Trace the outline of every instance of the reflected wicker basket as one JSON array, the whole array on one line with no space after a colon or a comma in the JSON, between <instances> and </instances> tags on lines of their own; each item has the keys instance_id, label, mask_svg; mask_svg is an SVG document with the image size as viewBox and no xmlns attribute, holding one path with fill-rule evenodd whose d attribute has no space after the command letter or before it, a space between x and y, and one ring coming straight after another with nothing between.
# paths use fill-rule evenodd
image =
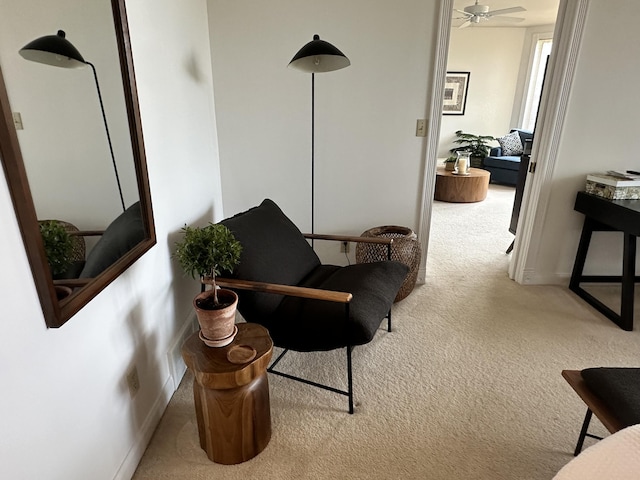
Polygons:
<instances>
[{"instance_id":1,"label":"reflected wicker basket","mask_svg":"<svg viewBox=\"0 0 640 480\"><path fill-rule=\"evenodd\" d=\"M394 240L391 249L391 259L407 265L410 269L394 301L397 302L403 299L409 295L415 286L421 257L421 247L416 235L410 228L399 226L382 226L369 229L361 234L362 237L374 237L393 238ZM383 245L379 245L367 243L356 243L356 263L369 263L379 261L387 260L387 247Z\"/></svg>"}]
</instances>

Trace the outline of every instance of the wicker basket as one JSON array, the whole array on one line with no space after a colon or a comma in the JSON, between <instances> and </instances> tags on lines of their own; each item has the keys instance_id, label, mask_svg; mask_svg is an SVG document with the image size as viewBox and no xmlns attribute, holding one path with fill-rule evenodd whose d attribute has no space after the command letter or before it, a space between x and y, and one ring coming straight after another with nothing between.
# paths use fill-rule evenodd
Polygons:
<instances>
[{"instance_id":1,"label":"wicker basket","mask_svg":"<svg viewBox=\"0 0 640 480\"><path fill-rule=\"evenodd\" d=\"M391 259L398 261L408 266L410 270L397 295L394 301L397 302L409 295L415 286L421 255L421 248L416 235L412 230L406 227L396 226L380 226L367 230L360 235L366 237L376 237L393 238L394 241L391 247ZM368 243L356 243L356 263L369 263L388 259L387 252L387 246Z\"/></svg>"}]
</instances>

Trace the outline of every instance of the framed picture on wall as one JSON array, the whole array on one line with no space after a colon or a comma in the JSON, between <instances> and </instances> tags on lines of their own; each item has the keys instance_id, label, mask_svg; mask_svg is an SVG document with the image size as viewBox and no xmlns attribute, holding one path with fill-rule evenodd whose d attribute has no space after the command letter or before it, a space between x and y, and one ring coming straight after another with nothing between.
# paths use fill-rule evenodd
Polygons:
<instances>
[{"instance_id":1,"label":"framed picture on wall","mask_svg":"<svg viewBox=\"0 0 640 480\"><path fill-rule=\"evenodd\" d=\"M444 90L443 111L443 115L464 115L465 111L470 72L447 72L446 75Z\"/></svg>"}]
</instances>

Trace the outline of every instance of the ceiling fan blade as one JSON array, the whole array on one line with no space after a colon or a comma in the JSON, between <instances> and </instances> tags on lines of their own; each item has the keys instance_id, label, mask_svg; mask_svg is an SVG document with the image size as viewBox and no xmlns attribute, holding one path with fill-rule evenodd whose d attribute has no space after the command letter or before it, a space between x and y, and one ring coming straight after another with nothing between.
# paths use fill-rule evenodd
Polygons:
<instances>
[{"instance_id":1,"label":"ceiling fan blade","mask_svg":"<svg viewBox=\"0 0 640 480\"><path fill-rule=\"evenodd\" d=\"M469 20L467 20L459 26L457 27L460 29L469 27L471 25L471 21Z\"/></svg>"},{"instance_id":2,"label":"ceiling fan blade","mask_svg":"<svg viewBox=\"0 0 640 480\"><path fill-rule=\"evenodd\" d=\"M526 11L526 9L522 7L518 6L519 7L514 7L496 10L487 12L486 16L493 16Z\"/></svg>"},{"instance_id":3,"label":"ceiling fan blade","mask_svg":"<svg viewBox=\"0 0 640 480\"><path fill-rule=\"evenodd\" d=\"M454 11L462 14L466 16L464 17L469 17L473 16L473 15L469 13L462 10L454 9Z\"/></svg>"},{"instance_id":4,"label":"ceiling fan blade","mask_svg":"<svg viewBox=\"0 0 640 480\"><path fill-rule=\"evenodd\" d=\"M516 23L521 22L525 20L526 19L518 17L502 16L498 16L496 17L488 17L487 20L488 20L492 23Z\"/></svg>"}]
</instances>

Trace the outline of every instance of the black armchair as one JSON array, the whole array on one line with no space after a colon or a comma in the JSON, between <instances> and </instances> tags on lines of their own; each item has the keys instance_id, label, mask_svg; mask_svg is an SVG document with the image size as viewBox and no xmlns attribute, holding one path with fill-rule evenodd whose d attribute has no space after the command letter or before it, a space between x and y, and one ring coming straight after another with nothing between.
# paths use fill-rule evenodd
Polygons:
<instances>
[{"instance_id":1,"label":"black armchair","mask_svg":"<svg viewBox=\"0 0 640 480\"><path fill-rule=\"evenodd\" d=\"M260 205L221 222L230 229L243 246L240 263L230 278L216 278L216 284L236 290L239 297L238 309L246 321L261 324L268 329L275 345L285 349L268 370L272 373L348 396L349 412L353 414L353 387L351 354L354 346L366 344L372 340L383 319L388 318L388 329L391 330L391 306L409 270L406 265L393 261L386 261L345 266L323 265L303 234L283 213L273 201L266 199ZM288 350L305 352L333 350L346 347L348 391L344 391L277 371L275 367ZM393 240L388 238L335 236L329 235L306 235L307 238L326 240L371 242L390 245Z\"/></svg>"}]
</instances>

